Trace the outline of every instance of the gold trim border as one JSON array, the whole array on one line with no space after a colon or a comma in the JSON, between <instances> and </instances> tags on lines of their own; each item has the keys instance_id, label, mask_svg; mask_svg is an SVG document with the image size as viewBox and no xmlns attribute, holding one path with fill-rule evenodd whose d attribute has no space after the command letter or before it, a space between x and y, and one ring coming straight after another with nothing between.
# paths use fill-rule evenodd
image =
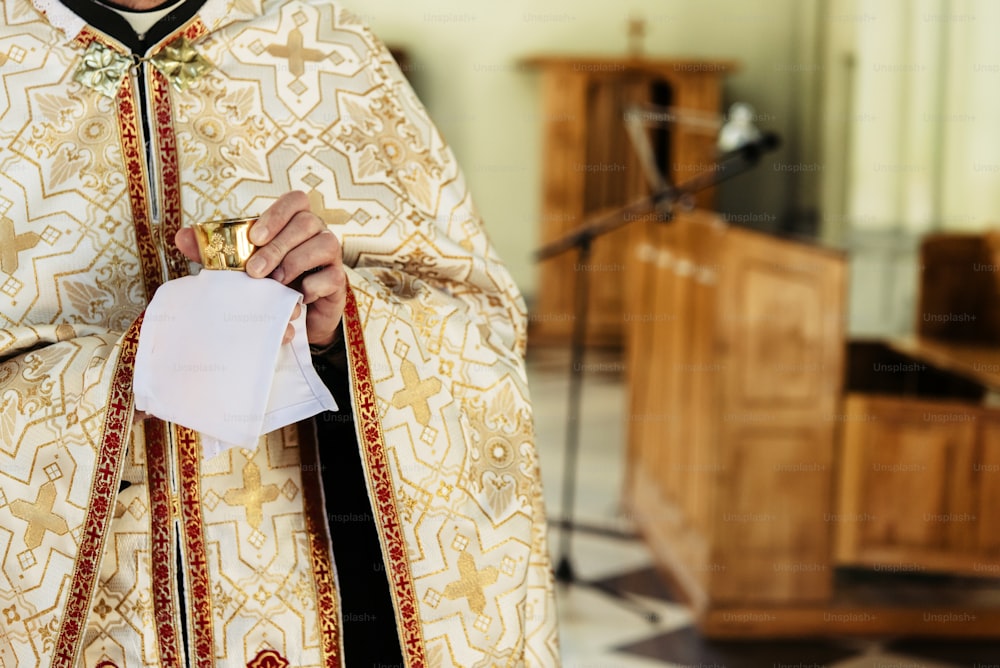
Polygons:
<instances>
[{"instance_id":1,"label":"gold trim border","mask_svg":"<svg viewBox=\"0 0 1000 668\"><path fill-rule=\"evenodd\" d=\"M80 537L80 546L70 582L68 599L64 609L53 654L52 666L69 668L75 664L95 591L108 530L113 511L132 425L133 398L132 379L140 329L144 314L140 314L123 337L121 349L111 382L106 412L85 519Z\"/></svg>"},{"instance_id":2,"label":"gold trim border","mask_svg":"<svg viewBox=\"0 0 1000 668\"><path fill-rule=\"evenodd\" d=\"M160 242L163 246L170 279L188 275L188 260L173 243L174 236L182 226L182 211L180 187L180 173L177 144L171 101L171 87L165 75L154 69L152 79L152 114L156 129L156 144L160 162L160 189L163 195L161 234ZM198 16L179 33L192 43L207 34L208 29ZM170 38L163 43L170 43Z\"/></svg>"},{"instance_id":3,"label":"gold trim border","mask_svg":"<svg viewBox=\"0 0 1000 668\"><path fill-rule=\"evenodd\" d=\"M340 606L328 533L329 525L322 496L318 493L322 488L322 479L319 463L318 445L314 420L310 419L298 424L304 502L312 570L316 589L316 611L319 621L322 657L321 664L328 668L340 668L342 655L341 630L339 626Z\"/></svg>"},{"instance_id":4,"label":"gold trim border","mask_svg":"<svg viewBox=\"0 0 1000 668\"><path fill-rule=\"evenodd\" d=\"M402 651L408 668L424 668L427 664L423 634L413 576L409 564L406 546L385 450L385 442L378 411L376 397L357 302L352 289L348 285L343 321L349 358L353 397L357 419L357 432L370 489L374 496L371 500L388 572L390 588L394 600Z\"/></svg>"},{"instance_id":5,"label":"gold trim border","mask_svg":"<svg viewBox=\"0 0 1000 668\"><path fill-rule=\"evenodd\" d=\"M175 424L174 431L178 449L180 498L182 529L189 587L188 592L189 626L192 630L192 651L195 667L200 668L212 668L214 664L214 630L207 555L201 504L201 482L200 467L202 451L198 432Z\"/></svg>"},{"instance_id":6,"label":"gold trim border","mask_svg":"<svg viewBox=\"0 0 1000 668\"><path fill-rule=\"evenodd\" d=\"M177 586L175 533L173 529L175 516L173 506L168 467L169 457L167 424L158 419L150 417L144 424L148 492L150 504L150 541L152 580L151 584L153 599L159 661L165 667L180 668L182 659L178 629L180 617L173 590Z\"/></svg>"}]
</instances>

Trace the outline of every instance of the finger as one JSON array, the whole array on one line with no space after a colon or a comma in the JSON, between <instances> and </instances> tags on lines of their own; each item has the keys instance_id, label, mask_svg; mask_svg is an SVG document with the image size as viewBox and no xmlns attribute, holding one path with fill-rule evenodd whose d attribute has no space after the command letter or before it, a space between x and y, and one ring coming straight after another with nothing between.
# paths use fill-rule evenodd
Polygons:
<instances>
[{"instance_id":1,"label":"finger","mask_svg":"<svg viewBox=\"0 0 1000 668\"><path fill-rule=\"evenodd\" d=\"M286 326L282 341L283 345L289 343L294 339L294 335L295 331L291 323L286 325Z\"/></svg>"},{"instance_id":2,"label":"finger","mask_svg":"<svg viewBox=\"0 0 1000 668\"><path fill-rule=\"evenodd\" d=\"M174 242L176 246L185 256L189 260L195 262L200 262L200 255L197 244L195 232L192 228L182 228L177 231L174 238Z\"/></svg>"},{"instance_id":3,"label":"finger","mask_svg":"<svg viewBox=\"0 0 1000 668\"><path fill-rule=\"evenodd\" d=\"M307 275L302 281L301 288L303 295L303 302L308 305L312 305L320 300L330 297L338 297L346 291L347 280L342 265L330 265L318 272Z\"/></svg>"},{"instance_id":4,"label":"finger","mask_svg":"<svg viewBox=\"0 0 1000 668\"><path fill-rule=\"evenodd\" d=\"M328 266L342 265L342 252L340 244L335 235L324 227L322 231L307 239L290 250L282 259L279 267L273 272L272 277L287 285L304 275L308 276Z\"/></svg>"},{"instance_id":5,"label":"finger","mask_svg":"<svg viewBox=\"0 0 1000 668\"><path fill-rule=\"evenodd\" d=\"M301 316L302 309L302 305L297 303L290 317L290 321L293 321L297 319Z\"/></svg>"},{"instance_id":6,"label":"finger","mask_svg":"<svg viewBox=\"0 0 1000 668\"><path fill-rule=\"evenodd\" d=\"M292 191L282 195L260 215L249 231L250 242L257 246L263 246L267 244L300 212L309 211L310 207L308 197L303 191Z\"/></svg>"},{"instance_id":7,"label":"finger","mask_svg":"<svg viewBox=\"0 0 1000 668\"><path fill-rule=\"evenodd\" d=\"M307 335L310 343L324 346L332 343L337 328L342 318L346 302L347 286L347 277L342 265L329 266L320 272L309 275L301 282L305 300L309 305L306 317Z\"/></svg>"},{"instance_id":8,"label":"finger","mask_svg":"<svg viewBox=\"0 0 1000 668\"><path fill-rule=\"evenodd\" d=\"M253 277L269 276L287 285L295 277L289 277L285 261L288 255L327 229L323 221L309 211L298 212L266 245L257 249L247 266L247 272Z\"/></svg>"}]
</instances>

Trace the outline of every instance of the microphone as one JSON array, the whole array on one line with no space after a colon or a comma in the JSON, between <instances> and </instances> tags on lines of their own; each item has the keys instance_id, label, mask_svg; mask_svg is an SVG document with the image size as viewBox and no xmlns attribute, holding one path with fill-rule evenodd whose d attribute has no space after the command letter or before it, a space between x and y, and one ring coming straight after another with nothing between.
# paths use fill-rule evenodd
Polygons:
<instances>
[{"instance_id":1,"label":"microphone","mask_svg":"<svg viewBox=\"0 0 1000 668\"><path fill-rule=\"evenodd\" d=\"M756 162L763 155L773 151L780 147L781 143L781 139L778 134L770 131L763 133L758 137L750 141L746 142L727 152L723 159L729 156L738 156L751 163Z\"/></svg>"},{"instance_id":2,"label":"microphone","mask_svg":"<svg viewBox=\"0 0 1000 668\"><path fill-rule=\"evenodd\" d=\"M780 144L780 137L772 132L763 132L754 125L755 113L754 108L746 103L738 102L731 105L728 118L719 131L717 146L723 160L730 157L739 157L750 162L755 162L765 153L775 150Z\"/></svg>"}]
</instances>

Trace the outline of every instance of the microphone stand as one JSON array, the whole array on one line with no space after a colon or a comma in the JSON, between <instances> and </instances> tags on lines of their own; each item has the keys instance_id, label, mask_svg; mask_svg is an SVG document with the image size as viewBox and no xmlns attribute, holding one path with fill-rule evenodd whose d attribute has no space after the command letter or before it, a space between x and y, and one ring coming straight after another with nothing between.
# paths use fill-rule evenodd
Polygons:
<instances>
[{"instance_id":1,"label":"microphone stand","mask_svg":"<svg viewBox=\"0 0 1000 668\"><path fill-rule=\"evenodd\" d=\"M536 251L535 258L539 261L557 256L576 248L578 265L584 269L576 272L574 302L574 323L571 341L571 362L562 489L563 517L560 522L559 558L554 572L556 580L566 586L575 584L586 586L606 594L622 606L654 623L659 620L659 615L620 591L600 582L579 580L571 560L571 539L573 530L584 528L574 522L575 491L579 445L579 433L586 331L589 306L589 277L586 271L594 240L639 218L641 214L652 210L663 215L663 221L670 221L674 209L691 210L694 205L694 194L745 172L755 166L764 151L774 148L777 144L735 151L719 162L719 168L713 172L699 175L677 187L673 186L656 171L656 177L649 179L656 186L652 194L643 196L620 208L593 217L568 234L543 246ZM649 154L640 149L640 156L645 164Z\"/></svg>"}]
</instances>

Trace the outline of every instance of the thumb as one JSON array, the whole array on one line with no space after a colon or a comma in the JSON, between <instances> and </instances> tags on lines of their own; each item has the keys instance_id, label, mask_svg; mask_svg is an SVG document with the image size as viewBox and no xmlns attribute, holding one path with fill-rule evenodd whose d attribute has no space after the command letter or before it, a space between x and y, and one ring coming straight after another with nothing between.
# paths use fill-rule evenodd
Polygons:
<instances>
[{"instance_id":1,"label":"thumb","mask_svg":"<svg viewBox=\"0 0 1000 668\"><path fill-rule=\"evenodd\" d=\"M194 262L200 262L200 255L198 249L194 230L190 228L182 228L175 233L174 241L175 245L188 259Z\"/></svg>"}]
</instances>

